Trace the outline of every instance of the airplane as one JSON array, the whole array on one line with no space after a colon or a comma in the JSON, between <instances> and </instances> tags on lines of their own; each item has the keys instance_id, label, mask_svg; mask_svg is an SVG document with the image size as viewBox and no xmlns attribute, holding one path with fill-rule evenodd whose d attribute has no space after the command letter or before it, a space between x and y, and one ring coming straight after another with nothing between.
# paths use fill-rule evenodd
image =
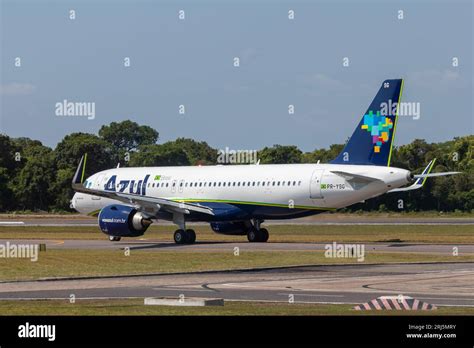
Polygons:
<instances>
[{"instance_id":1,"label":"airplane","mask_svg":"<svg viewBox=\"0 0 474 348\"><path fill-rule=\"evenodd\" d=\"M340 209L386 193L414 190L422 187L428 177L456 174L460 172L430 173L436 160L431 161L422 174L415 175L406 169L396 168L390 165L398 117L398 106L403 88L403 79L385 80L340 154L328 164L315 163L299 164L264 164L164 167L113 168L96 173L84 180L87 153L82 157L72 181L72 187L76 191L70 206L82 214L98 215L98 225L111 241L118 241L123 237L141 237L154 220L170 220L179 227L174 233L174 241L178 244L191 244L196 242L196 232L186 227L187 222L208 222L214 232L226 235L246 235L249 242L268 242L270 232L261 225L267 220L298 218Z\"/></svg>"}]
</instances>

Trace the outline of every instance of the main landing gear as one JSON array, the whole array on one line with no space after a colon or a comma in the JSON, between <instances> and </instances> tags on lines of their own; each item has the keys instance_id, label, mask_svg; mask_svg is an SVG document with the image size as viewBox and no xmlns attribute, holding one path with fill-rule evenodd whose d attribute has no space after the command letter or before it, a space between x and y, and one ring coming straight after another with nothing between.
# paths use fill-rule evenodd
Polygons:
<instances>
[{"instance_id":1,"label":"main landing gear","mask_svg":"<svg viewBox=\"0 0 474 348\"><path fill-rule=\"evenodd\" d=\"M269 233L267 229L263 228L260 227L260 224L264 221L255 219L254 218L252 226L248 229L247 236L249 242L267 242L269 238Z\"/></svg>"},{"instance_id":2,"label":"main landing gear","mask_svg":"<svg viewBox=\"0 0 474 348\"><path fill-rule=\"evenodd\" d=\"M175 231L174 236L174 240L176 244L191 244L195 243L196 239L196 235L194 230L190 229L182 230L184 229L179 229Z\"/></svg>"},{"instance_id":3,"label":"main landing gear","mask_svg":"<svg viewBox=\"0 0 474 348\"><path fill-rule=\"evenodd\" d=\"M186 229L184 215L179 213L175 213L177 214L173 214L173 222L178 225L179 229L176 230L174 234L174 240L176 244L194 244L196 240L196 234L194 230L190 229Z\"/></svg>"}]
</instances>

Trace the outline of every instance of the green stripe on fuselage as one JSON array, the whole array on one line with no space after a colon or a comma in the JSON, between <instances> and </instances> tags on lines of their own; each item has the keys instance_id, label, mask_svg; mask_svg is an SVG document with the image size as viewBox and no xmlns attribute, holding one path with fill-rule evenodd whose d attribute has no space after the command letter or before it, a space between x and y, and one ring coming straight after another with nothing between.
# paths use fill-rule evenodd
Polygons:
<instances>
[{"instance_id":1,"label":"green stripe on fuselage","mask_svg":"<svg viewBox=\"0 0 474 348\"><path fill-rule=\"evenodd\" d=\"M186 198L172 198L173 201L186 203L187 202L191 203L196 202L222 203L235 204L255 205L260 206L267 206L276 207L289 208L289 204L280 204L274 203L258 202L246 201L230 200L208 199ZM336 210L336 208L330 208L310 206L296 205L291 209L297 209L320 210Z\"/></svg>"}]
</instances>

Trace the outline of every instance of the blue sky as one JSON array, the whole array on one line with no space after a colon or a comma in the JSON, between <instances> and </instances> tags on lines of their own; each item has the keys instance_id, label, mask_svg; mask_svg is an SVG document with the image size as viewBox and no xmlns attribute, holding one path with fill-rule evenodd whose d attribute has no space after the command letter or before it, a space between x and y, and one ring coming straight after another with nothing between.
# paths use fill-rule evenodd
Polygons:
<instances>
[{"instance_id":1,"label":"blue sky","mask_svg":"<svg viewBox=\"0 0 474 348\"><path fill-rule=\"evenodd\" d=\"M160 142L186 137L202 140L217 148L256 149L275 144L293 144L306 151L336 143L343 143L350 135L385 78L405 78L403 101L420 102L421 119L400 118L395 144L405 144L418 137L437 142L474 133L473 98L473 1L147 1L1 1L1 101L0 132L13 137L28 136L53 147L67 134L78 131L96 133L102 124L128 119L154 127L160 134ZM75 102L95 102L96 118L90 121L85 117L57 117L54 104L65 99ZM240 57L240 68L233 67L233 57ZM288 115L288 104L295 104L295 114ZM185 21L177 19L180 8L185 11ZM14 67L15 57L21 57L22 67ZM131 67L123 67L124 57L130 57ZM70 9L76 10L76 20L69 20ZM295 10L295 20L288 20L289 9ZM178 113L180 103L186 107L185 116ZM343 57L349 57L349 67L342 67ZM459 67L452 67L452 57L458 57ZM404 20L398 20L398 10L404 10Z\"/></svg>"}]
</instances>

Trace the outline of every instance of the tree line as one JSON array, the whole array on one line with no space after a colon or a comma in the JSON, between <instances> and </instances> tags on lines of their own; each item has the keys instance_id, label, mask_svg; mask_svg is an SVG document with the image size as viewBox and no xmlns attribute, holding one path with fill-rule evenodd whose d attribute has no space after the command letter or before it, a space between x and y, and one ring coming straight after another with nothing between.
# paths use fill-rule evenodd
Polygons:
<instances>
[{"instance_id":1,"label":"tree line","mask_svg":"<svg viewBox=\"0 0 474 348\"><path fill-rule=\"evenodd\" d=\"M216 164L220 150L211 147L205 142L181 138L158 145L159 134L155 129L128 120L121 122L114 122L101 127L97 135L78 132L67 135L53 149L43 145L40 141L27 138L12 138L0 133L0 211L70 211L69 202L72 196L71 181L80 158L85 152L89 156L85 174L90 175L98 171L114 167L119 163L123 166L166 166L209 165ZM431 159L438 158L433 171L462 171L459 175L429 179L421 190L384 195L350 207L346 210L413 211L423 211L427 210L471 212L474 208L474 134L439 143L429 143L421 139L416 139L412 143L394 148L392 156L392 166L408 169L419 174ZM316 149L310 152L303 152L295 146L273 145L257 152L261 164L272 163L326 163L334 159L343 148L344 144L333 144L328 148Z\"/></svg>"}]
</instances>

